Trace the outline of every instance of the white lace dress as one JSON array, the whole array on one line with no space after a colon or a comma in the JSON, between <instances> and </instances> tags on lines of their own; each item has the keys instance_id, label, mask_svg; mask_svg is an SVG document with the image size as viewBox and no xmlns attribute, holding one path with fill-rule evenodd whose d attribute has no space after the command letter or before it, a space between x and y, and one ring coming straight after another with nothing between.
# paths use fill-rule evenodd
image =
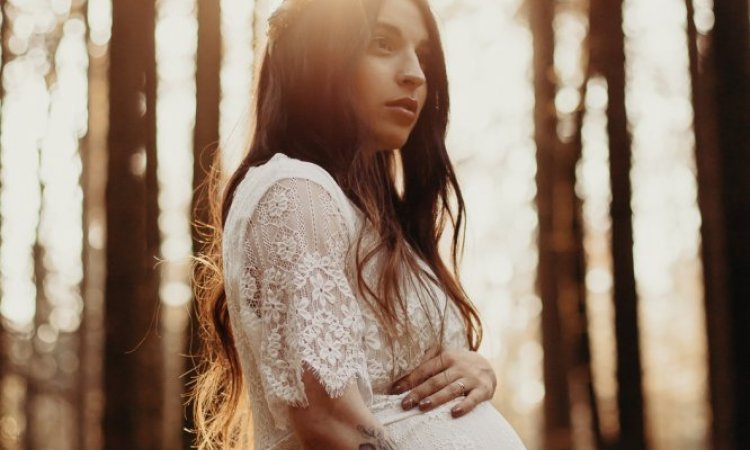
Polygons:
<instances>
[{"instance_id":1,"label":"white lace dress","mask_svg":"<svg viewBox=\"0 0 750 450\"><path fill-rule=\"evenodd\" d=\"M431 317L434 323L446 300L445 294L433 284L426 286L405 282L409 318L417 335L413 341L399 340L389 347L374 315L352 288L354 279L353 259L347 251L365 220L328 173L316 165L278 154L260 167L251 168L238 187L224 229L223 252L226 291L231 323L252 407L255 450L300 448L288 424L288 405L307 406L302 380L303 363L312 370L331 397L341 395L348 384L355 381L366 404L383 425L400 450L492 449L523 449L523 445L511 427L489 402L485 402L459 419L451 418L450 409L460 398L428 412L401 410L400 401L404 395L387 395L392 382L416 368L437 345L437 334L429 325ZM449 302L443 343L445 348L468 348L463 322L453 304ZM431 307L418 300L426 293L439 301ZM364 274L368 280L375 275L371 269Z\"/></svg>"}]
</instances>

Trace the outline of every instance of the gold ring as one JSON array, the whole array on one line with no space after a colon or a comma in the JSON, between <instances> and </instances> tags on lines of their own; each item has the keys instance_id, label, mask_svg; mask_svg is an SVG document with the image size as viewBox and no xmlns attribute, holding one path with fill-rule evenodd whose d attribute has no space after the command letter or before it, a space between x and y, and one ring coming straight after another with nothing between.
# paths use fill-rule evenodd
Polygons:
<instances>
[{"instance_id":1,"label":"gold ring","mask_svg":"<svg viewBox=\"0 0 750 450\"><path fill-rule=\"evenodd\" d=\"M464 384L460 381L456 381L455 383L459 386L460 390L460 392L459 396L464 395L466 389Z\"/></svg>"}]
</instances>

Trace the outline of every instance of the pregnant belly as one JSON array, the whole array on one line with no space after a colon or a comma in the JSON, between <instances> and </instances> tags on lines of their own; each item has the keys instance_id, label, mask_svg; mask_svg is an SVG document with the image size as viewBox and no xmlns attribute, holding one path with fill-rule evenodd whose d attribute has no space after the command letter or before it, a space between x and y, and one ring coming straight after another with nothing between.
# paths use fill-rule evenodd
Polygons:
<instances>
[{"instance_id":1,"label":"pregnant belly","mask_svg":"<svg viewBox=\"0 0 750 450\"><path fill-rule=\"evenodd\" d=\"M483 402L467 414L458 418L453 418L450 413L451 408L462 401L463 397L455 399L428 412L421 412L416 408L404 412L400 406L400 401L406 394L395 396L375 395L372 410L400 450L421 450L425 449L446 450L523 450L525 447L511 426L490 402Z\"/></svg>"}]
</instances>

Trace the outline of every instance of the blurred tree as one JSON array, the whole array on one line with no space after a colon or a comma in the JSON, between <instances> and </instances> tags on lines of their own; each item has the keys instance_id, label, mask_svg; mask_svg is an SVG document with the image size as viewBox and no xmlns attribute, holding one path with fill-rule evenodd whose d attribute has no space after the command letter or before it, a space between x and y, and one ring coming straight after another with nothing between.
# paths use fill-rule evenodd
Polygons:
<instances>
[{"instance_id":1,"label":"blurred tree","mask_svg":"<svg viewBox=\"0 0 750 450\"><path fill-rule=\"evenodd\" d=\"M610 180L612 192L610 212L612 223L612 241L617 362L618 405L620 428L618 448L633 450L646 448L644 429L642 377L639 342L637 296L634 270L632 213L631 206L631 140L629 135L625 101L625 65L622 0L591 0L589 50L591 61L591 72L601 74L606 80L608 89L607 130L609 141Z\"/></svg>"},{"instance_id":2,"label":"blurred tree","mask_svg":"<svg viewBox=\"0 0 750 450\"><path fill-rule=\"evenodd\" d=\"M750 303L750 230L750 55L748 15L748 2L744 0L725 0L715 2L714 57L716 76L716 89L715 93L721 166L720 170L722 185L720 201L723 205L727 255L726 262L731 323L724 330L730 333L729 341L733 344L729 349L717 348L718 352L729 350L736 375L733 380L733 405L735 410L731 438L736 449L750 449L750 350L747 345L750 340ZM707 309L711 311L713 305L709 304Z\"/></svg>"},{"instance_id":3,"label":"blurred tree","mask_svg":"<svg viewBox=\"0 0 750 450\"><path fill-rule=\"evenodd\" d=\"M108 449L156 449L162 446L162 425L163 355L158 335L159 281L156 265L159 248L157 163L156 158L156 82L154 38L155 3L148 0L114 0L112 6L112 34L110 48L110 126L108 140L109 155L106 194L107 240L105 379L104 447Z\"/></svg>"},{"instance_id":4,"label":"blurred tree","mask_svg":"<svg viewBox=\"0 0 750 450\"><path fill-rule=\"evenodd\" d=\"M39 366L39 355L33 350L25 367L25 376L27 382L25 404L25 416L28 424L24 438L25 448L32 449L42 448L45 444L43 431L45 427L40 421L45 415L41 408L44 403L43 398L45 394L44 383L33 369ZM37 225L36 236L36 241L33 246L33 259L34 265L33 276L36 289L35 302L35 311L32 325L34 332L31 336L32 342L39 338L36 332L45 321L44 319L49 313L45 296L44 282L46 277L43 260L44 256L44 250L40 243L39 230L39 225ZM31 345L32 350L39 347L35 345ZM43 193L43 185L41 188Z\"/></svg>"},{"instance_id":5,"label":"blurred tree","mask_svg":"<svg viewBox=\"0 0 750 450\"><path fill-rule=\"evenodd\" d=\"M703 255L712 415L712 445L715 450L745 449L750 447L750 356L746 343L750 341L750 332L746 324L750 321L750 309L747 299L750 294L750 197L750 144L750 52L748 16L748 3L744 0L728 0L714 3L715 25L711 36L697 36L692 0L686 0L688 16L688 38L691 68L699 194L702 222ZM700 47L703 51L699 53L698 42L709 44Z\"/></svg>"},{"instance_id":6,"label":"blurred tree","mask_svg":"<svg viewBox=\"0 0 750 450\"><path fill-rule=\"evenodd\" d=\"M582 156L582 129L590 65L587 56L582 56L579 62L583 76L579 86L579 104L568 119L572 124L573 135L561 139L557 129L553 130L559 144L554 154L555 178L552 196L553 197L555 249L557 262L555 274L558 291L562 327L568 350L568 375L571 409L587 413L577 415L579 422L586 419L587 423L573 423L574 430L579 430L574 436L574 445L603 448L602 436L598 418L598 409L592 380L591 353L588 330L586 275L586 261L584 245L583 214L583 203L576 191L577 176L576 170ZM572 14L586 11L589 2L577 0L558 0L558 7ZM575 437L593 439L590 443L578 442ZM581 44L586 47L587 39Z\"/></svg>"},{"instance_id":7,"label":"blurred tree","mask_svg":"<svg viewBox=\"0 0 750 450\"><path fill-rule=\"evenodd\" d=\"M712 411L711 442L714 450L729 450L733 448L731 441L731 420L733 412L732 381L733 376L728 352L730 335L727 331L729 326L727 285L725 261L726 255L722 206L719 186L721 182L718 146L716 131L716 114L713 94L715 90L715 73L710 51L699 56L698 45L699 37L695 26L693 0L686 0L687 20L687 31L692 93L698 186L698 199L702 217L701 228L702 250L707 328L707 336L709 344L709 386Z\"/></svg>"},{"instance_id":8,"label":"blurred tree","mask_svg":"<svg viewBox=\"0 0 750 450\"><path fill-rule=\"evenodd\" d=\"M537 204L539 220L539 234L538 238L539 256L537 283L542 302L542 335L545 394L544 399L544 438L543 445L546 450L564 450L572 447L569 393L567 383L568 363L567 352L564 343L562 325L560 321L560 296L557 275L555 223L555 154L560 144L556 135L557 123L554 101L556 86L556 78L554 70L554 36L552 27L555 3L544 0L529 0L529 13L534 49L534 78L535 106L534 110L537 169Z\"/></svg>"},{"instance_id":9,"label":"blurred tree","mask_svg":"<svg viewBox=\"0 0 750 450\"><path fill-rule=\"evenodd\" d=\"M531 27L534 38L535 136L537 147L537 202L539 218L539 261L537 281L542 301L542 341L544 349L544 369L545 391L544 409L545 433L544 448L549 449L568 449L580 443L575 441L585 434L599 436L595 399L591 382L590 355L587 331L585 276L582 223L582 204L575 191L576 177L575 172L581 153L581 132L583 107L579 107L572 118L575 130L574 135L563 143L558 136L558 119L554 101L558 82L555 72L553 52L555 47L553 24L556 6L563 2L530 1L529 6ZM590 423L572 424L571 410L574 409L589 411ZM585 79L581 87L585 90ZM568 3L565 7L576 6ZM600 439L595 438L594 446Z\"/></svg>"},{"instance_id":10,"label":"blurred tree","mask_svg":"<svg viewBox=\"0 0 750 450\"><path fill-rule=\"evenodd\" d=\"M80 420L78 424L80 444L78 448L89 450L97 450L103 447L102 422L104 403L103 388L103 359L105 340L105 305L106 257L102 233L106 218L105 192L107 173L107 139L109 118L106 113L109 103L108 74L109 57L103 50L107 44L94 41L91 28L87 28L87 47L101 51L89 53L88 81L88 131L80 146L82 169L81 186L83 194L83 271L82 290L83 308L80 327L79 370L76 374L78 385Z\"/></svg>"},{"instance_id":11,"label":"blurred tree","mask_svg":"<svg viewBox=\"0 0 750 450\"><path fill-rule=\"evenodd\" d=\"M197 92L196 105L196 123L194 133L193 196L192 208L193 214L192 243L193 254L198 255L203 251L207 231L205 227L209 224L209 195L207 183L210 169L214 155L218 159L220 88L221 51L220 2L213 0L198 0L198 39L196 85ZM191 385L190 380L194 375L196 362L193 358L198 352L200 344L199 327L195 298L190 307L190 317L186 347L186 389ZM195 435L187 431L194 429L192 403L187 403L185 411L185 423L183 427L183 447L190 448Z\"/></svg>"}]
</instances>

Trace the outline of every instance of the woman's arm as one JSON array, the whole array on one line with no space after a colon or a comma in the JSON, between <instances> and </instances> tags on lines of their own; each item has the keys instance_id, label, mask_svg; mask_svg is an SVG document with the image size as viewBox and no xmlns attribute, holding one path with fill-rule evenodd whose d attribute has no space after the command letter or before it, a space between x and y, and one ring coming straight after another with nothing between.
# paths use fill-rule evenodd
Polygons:
<instances>
[{"instance_id":1,"label":"woman's arm","mask_svg":"<svg viewBox=\"0 0 750 450\"><path fill-rule=\"evenodd\" d=\"M351 240L346 219L330 191L322 185L303 177L279 179L268 188L244 225L243 255L246 259L240 280L241 308L246 308L247 328L257 333L257 370L266 389L264 393L272 417L277 427L293 431L306 449L337 450L390 450L394 448L384 437L381 426L367 407L364 400L371 389L363 340L365 323L347 276L347 251Z\"/></svg>"},{"instance_id":2,"label":"woman's arm","mask_svg":"<svg viewBox=\"0 0 750 450\"><path fill-rule=\"evenodd\" d=\"M302 375L309 406L304 408L289 407L290 421L295 433L302 444L305 450L395 450L395 446L388 438L382 426L367 408L360 394L356 383L351 383L340 397L332 398L311 372L306 370Z\"/></svg>"}]
</instances>

